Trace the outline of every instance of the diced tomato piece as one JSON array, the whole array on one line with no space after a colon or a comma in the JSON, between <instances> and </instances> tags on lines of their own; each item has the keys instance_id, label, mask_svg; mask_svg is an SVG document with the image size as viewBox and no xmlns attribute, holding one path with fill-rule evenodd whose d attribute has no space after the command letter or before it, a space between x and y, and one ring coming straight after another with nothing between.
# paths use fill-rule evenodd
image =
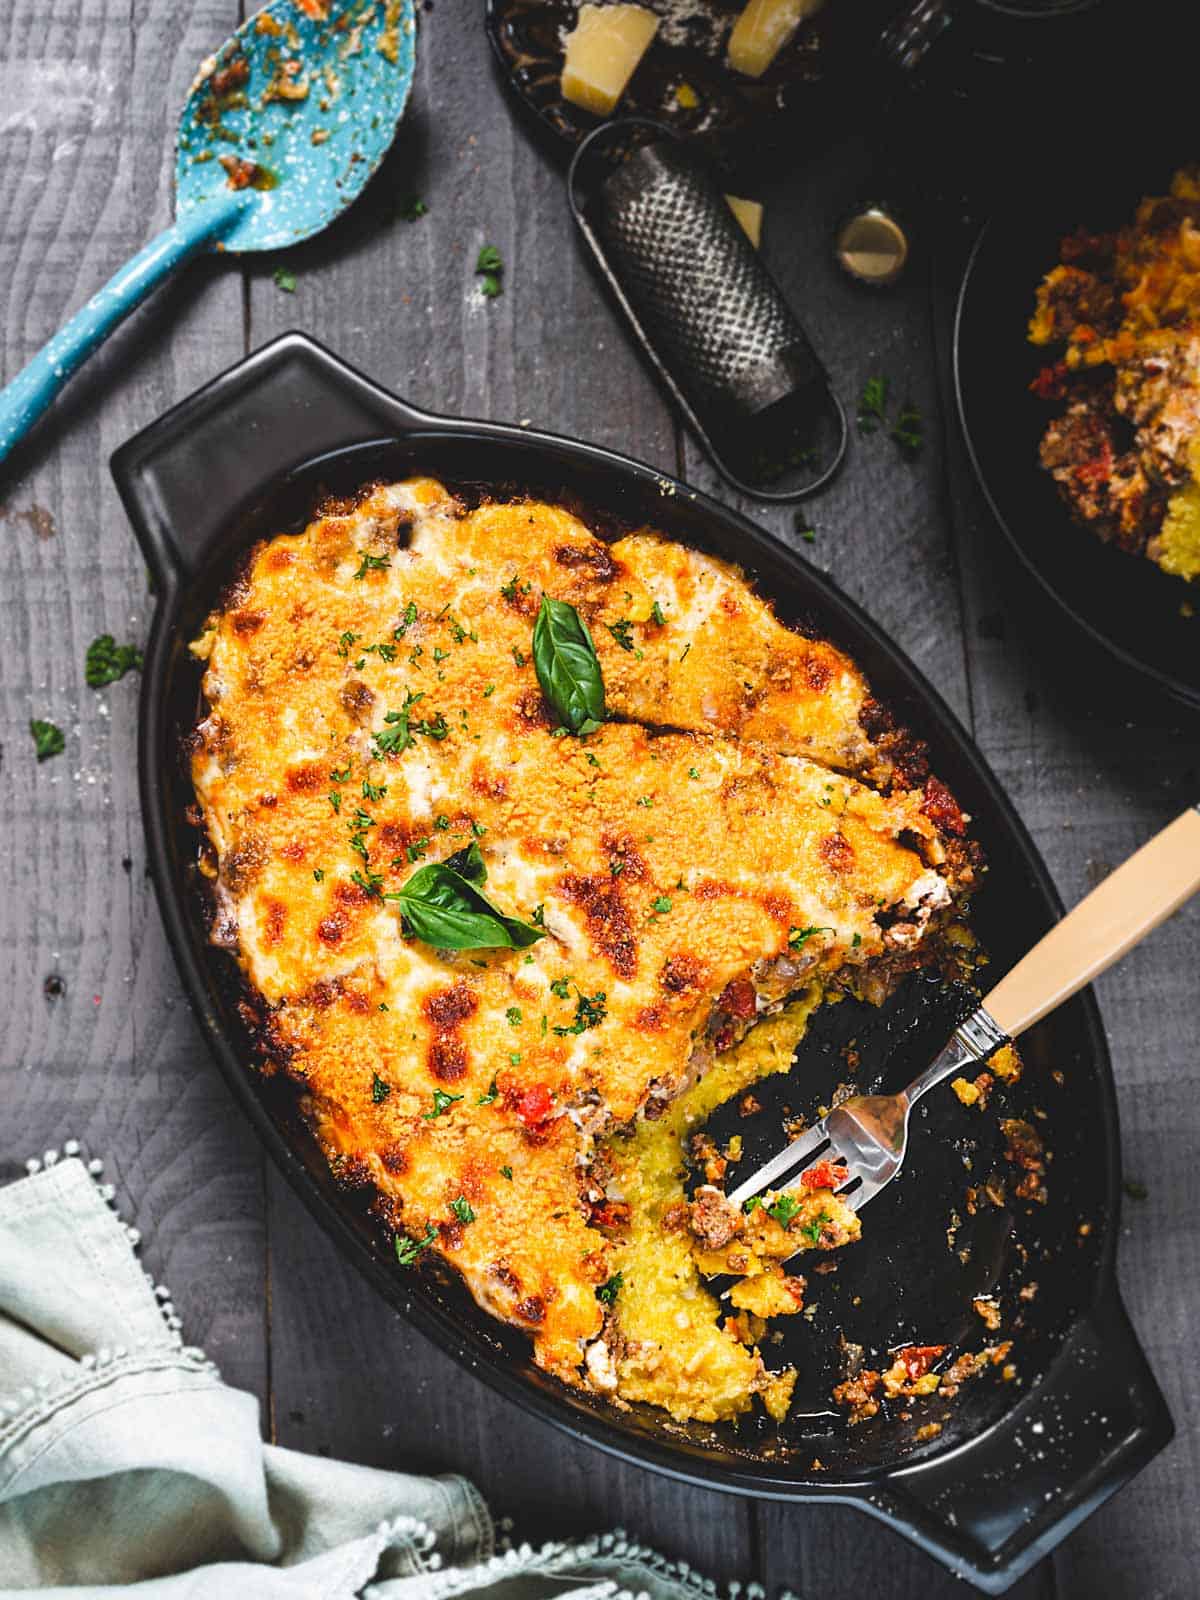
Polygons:
<instances>
[{"instance_id":1,"label":"diced tomato piece","mask_svg":"<svg viewBox=\"0 0 1200 1600\"><path fill-rule=\"evenodd\" d=\"M755 1016L757 1008L756 990L752 982L745 978L731 980L723 991L717 1003L717 1009L739 1020L748 1020Z\"/></svg>"},{"instance_id":2,"label":"diced tomato piece","mask_svg":"<svg viewBox=\"0 0 1200 1600\"><path fill-rule=\"evenodd\" d=\"M965 818L951 791L936 776L930 776L926 782L921 810L937 826L944 831L961 837L965 830Z\"/></svg>"},{"instance_id":3,"label":"diced tomato piece","mask_svg":"<svg viewBox=\"0 0 1200 1600\"><path fill-rule=\"evenodd\" d=\"M914 1381L927 1373L935 1362L946 1350L948 1346L914 1346L906 1347L896 1352L896 1359L903 1363L909 1381Z\"/></svg>"},{"instance_id":4,"label":"diced tomato piece","mask_svg":"<svg viewBox=\"0 0 1200 1600\"><path fill-rule=\"evenodd\" d=\"M801 1188L816 1189L834 1189L846 1180L847 1168L844 1162L824 1159L813 1164L802 1173L800 1182Z\"/></svg>"},{"instance_id":5,"label":"diced tomato piece","mask_svg":"<svg viewBox=\"0 0 1200 1600\"><path fill-rule=\"evenodd\" d=\"M544 1085L538 1084L523 1092L516 1105L516 1113L518 1118L526 1128L538 1128L554 1114L554 1102L550 1090Z\"/></svg>"}]
</instances>

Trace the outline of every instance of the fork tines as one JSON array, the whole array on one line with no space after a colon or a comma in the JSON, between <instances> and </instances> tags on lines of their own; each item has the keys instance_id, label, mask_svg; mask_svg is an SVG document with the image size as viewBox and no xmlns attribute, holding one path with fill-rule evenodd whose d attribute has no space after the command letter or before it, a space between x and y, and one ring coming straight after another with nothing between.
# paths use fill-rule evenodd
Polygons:
<instances>
[{"instance_id":1,"label":"fork tines","mask_svg":"<svg viewBox=\"0 0 1200 1600\"><path fill-rule=\"evenodd\" d=\"M737 1206L768 1189L799 1177L801 1171L811 1165L832 1143L823 1118L766 1163L728 1195L729 1202Z\"/></svg>"}]
</instances>

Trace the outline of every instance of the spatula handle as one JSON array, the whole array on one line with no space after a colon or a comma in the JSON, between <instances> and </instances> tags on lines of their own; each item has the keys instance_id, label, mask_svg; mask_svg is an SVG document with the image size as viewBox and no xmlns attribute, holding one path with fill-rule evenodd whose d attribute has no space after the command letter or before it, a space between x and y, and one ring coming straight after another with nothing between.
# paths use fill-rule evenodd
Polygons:
<instances>
[{"instance_id":1,"label":"spatula handle","mask_svg":"<svg viewBox=\"0 0 1200 1600\"><path fill-rule=\"evenodd\" d=\"M1050 931L993 989L983 1002L987 1012L1011 1038L1018 1035L1111 966L1200 889L1200 807L1183 813L1113 872Z\"/></svg>"},{"instance_id":2,"label":"spatula handle","mask_svg":"<svg viewBox=\"0 0 1200 1600\"><path fill-rule=\"evenodd\" d=\"M192 209L127 262L59 331L0 392L0 462L12 450L44 412L80 365L161 281L233 225L253 194L230 191Z\"/></svg>"}]
</instances>

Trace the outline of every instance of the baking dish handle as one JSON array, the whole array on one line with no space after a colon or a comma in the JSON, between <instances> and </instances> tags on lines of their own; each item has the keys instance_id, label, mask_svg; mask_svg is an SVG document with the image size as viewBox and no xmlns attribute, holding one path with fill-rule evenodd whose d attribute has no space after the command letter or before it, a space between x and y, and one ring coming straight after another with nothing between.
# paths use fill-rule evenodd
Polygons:
<instances>
[{"instance_id":1,"label":"baking dish handle","mask_svg":"<svg viewBox=\"0 0 1200 1600\"><path fill-rule=\"evenodd\" d=\"M920 1545L989 1593L1001 1593L1054 1548L1107 1499L1138 1473L1174 1436L1174 1424L1114 1284L1073 1329L1047 1375L1009 1415L962 1450L890 1475L880 1494L872 1493L871 1511L907 1525Z\"/></svg>"},{"instance_id":2,"label":"baking dish handle","mask_svg":"<svg viewBox=\"0 0 1200 1600\"><path fill-rule=\"evenodd\" d=\"M305 335L290 332L274 340L206 385L124 444L112 456L111 467L120 495L160 590L195 573L227 527L238 508L299 464L367 437L403 435L435 426L440 432L453 431L459 423L424 412L396 398Z\"/></svg>"}]
</instances>

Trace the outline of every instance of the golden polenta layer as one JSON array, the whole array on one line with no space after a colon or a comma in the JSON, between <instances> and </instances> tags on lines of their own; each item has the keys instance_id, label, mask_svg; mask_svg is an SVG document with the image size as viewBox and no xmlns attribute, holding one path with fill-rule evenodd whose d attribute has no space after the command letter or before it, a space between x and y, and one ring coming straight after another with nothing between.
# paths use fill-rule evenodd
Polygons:
<instances>
[{"instance_id":1,"label":"golden polenta layer","mask_svg":"<svg viewBox=\"0 0 1200 1600\"><path fill-rule=\"evenodd\" d=\"M342 1183L368 1189L409 1265L433 1250L457 1267L481 1305L530 1333L537 1361L569 1383L663 1406L678 1418L736 1415L756 1391L781 1415L791 1383L764 1373L751 1319L786 1307L779 1260L804 1244L811 1205L786 1232L768 1217L754 1222L748 1249L773 1287L742 1287L735 1327L717 1330L717 1305L701 1287L679 1211L683 1128L761 1071L785 1068L802 1020L837 974L868 989L895 966L918 960L927 926L972 880L962 814L837 649L784 628L736 569L643 530L606 543L566 508L526 500L466 507L437 482L417 478L327 506L305 530L261 543L197 641L206 710L189 750L213 900L212 938L236 955L252 993L264 1061L298 1080L312 1127ZM484 860L488 898L545 935L526 950L436 950L409 935L391 895L419 868L476 842ZM532 627L543 594L572 604L589 626L604 678L610 719L584 738L563 733L542 695L532 660ZM806 998L738 1044L754 1020L800 990Z\"/></svg>"}]
</instances>

